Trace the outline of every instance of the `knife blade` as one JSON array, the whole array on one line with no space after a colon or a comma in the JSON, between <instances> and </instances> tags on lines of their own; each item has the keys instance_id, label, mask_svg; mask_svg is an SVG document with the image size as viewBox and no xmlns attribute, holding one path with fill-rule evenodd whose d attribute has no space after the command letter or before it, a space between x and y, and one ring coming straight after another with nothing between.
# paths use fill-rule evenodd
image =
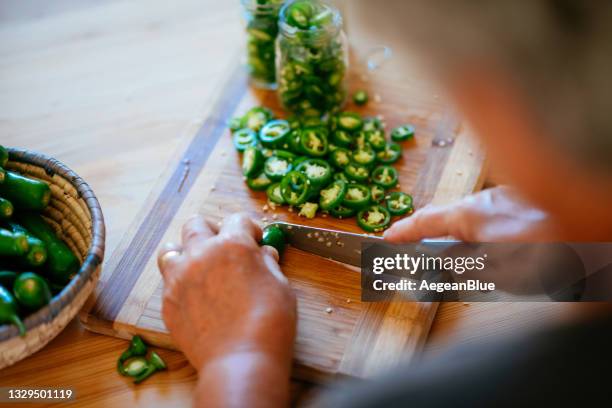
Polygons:
<instances>
[{"instance_id":1,"label":"knife blade","mask_svg":"<svg viewBox=\"0 0 612 408\"><path fill-rule=\"evenodd\" d=\"M383 241L382 237L372 236L341 231L312 227L303 225L280 222L275 222L270 224L279 228L284 232L288 243L297 249L307 252L339 262L357 267L361 267L361 243L379 243Z\"/></svg>"}]
</instances>

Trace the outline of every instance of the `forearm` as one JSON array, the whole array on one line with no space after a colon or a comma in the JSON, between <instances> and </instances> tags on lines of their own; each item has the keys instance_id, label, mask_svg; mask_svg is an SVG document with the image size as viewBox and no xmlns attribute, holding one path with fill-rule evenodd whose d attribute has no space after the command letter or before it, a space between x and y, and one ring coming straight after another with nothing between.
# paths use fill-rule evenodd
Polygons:
<instances>
[{"instance_id":1,"label":"forearm","mask_svg":"<svg viewBox=\"0 0 612 408\"><path fill-rule=\"evenodd\" d=\"M245 351L226 355L208 362L200 371L194 401L195 407L283 407L288 405L289 399L289 381L291 366L291 356L274 356L267 353L249 351Z\"/></svg>"}]
</instances>

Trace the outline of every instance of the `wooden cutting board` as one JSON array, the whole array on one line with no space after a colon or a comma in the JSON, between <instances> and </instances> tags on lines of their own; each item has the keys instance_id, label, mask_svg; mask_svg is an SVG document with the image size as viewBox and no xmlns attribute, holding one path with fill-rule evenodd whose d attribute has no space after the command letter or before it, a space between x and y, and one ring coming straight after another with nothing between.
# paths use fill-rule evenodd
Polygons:
<instances>
[{"instance_id":1,"label":"wooden cutting board","mask_svg":"<svg viewBox=\"0 0 612 408\"><path fill-rule=\"evenodd\" d=\"M106 259L99 285L81 313L82 324L92 331L125 338L140 333L149 343L168 348L174 347L161 318L162 281L156 266L156 253L162 242L178 240L183 222L197 212L216 220L239 211L249 212L258 221L272 220L275 213L278 220L356 232L360 232L353 219L343 220L319 216L313 220L305 220L284 208L264 212L265 192L252 192L245 186L240 170L239 155L234 149L226 124L231 117L239 115L255 105L269 106L283 118L274 92L254 90L248 86L244 71L237 65L228 77L198 130L186 136L183 144L154 189L145 206L114 253ZM281 266L297 295L299 320L295 352L294 377L318 381L330 375L369 377L403 360L410 360L418 353L425 341L437 308L435 303L390 302L369 304L360 302L360 274L343 265L289 248L283 258ZM395 165L399 169L401 190L413 194L416 209L430 202L447 203L480 188L483 172L484 154L449 108L439 101L428 86L420 81L401 83L382 75L366 77L354 68L349 82L351 89L368 89L373 100L363 109L349 103L346 108L368 115L382 115L388 130L405 123L415 124L416 139L404 144L403 158Z\"/></svg>"}]
</instances>

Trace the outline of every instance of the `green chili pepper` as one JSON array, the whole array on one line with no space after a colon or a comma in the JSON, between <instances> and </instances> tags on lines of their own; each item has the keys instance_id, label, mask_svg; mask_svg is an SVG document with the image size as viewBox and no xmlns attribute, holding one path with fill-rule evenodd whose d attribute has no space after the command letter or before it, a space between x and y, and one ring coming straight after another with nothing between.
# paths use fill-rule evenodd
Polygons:
<instances>
[{"instance_id":1,"label":"green chili pepper","mask_svg":"<svg viewBox=\"0 0 612 408\"><path fill-rule=\"evenodd\" d=\"M343 130L352 133L359 131L363 126L363 121L360 115L356 113L352 112L343 112L338 115L338 127Z\"/></svg>"},{"instance_id":2,"label":"green chili pepper","mask_svg":"<svg viewBox=\"0 0 612 408\"><path fill-rule=\"evenodd\" d=\"M51 292L47 283L41 276L31 272L26 272L19 275L15 281L13 287L13 292L18 303L29 310L37 310L50 302L52 297Z\"/></svg>"},{"instance_id":3,"label":"green chili pepper","mask_svg":"<svg viewBox=\"0 0 612 408\"><path fill-rule=\"evenodd\" d=\"M137 377L143 373L147 370L149 366L146 358L142 357L133 357L127 361L123 364L125 375L133 377Z\"/></svg>"},{"instance_id":4,"label":"green chili pepper","mask_svg":"<svg viewBox=\"0 0 612 408\"><path fill-rule=\"evenodd\" d=\"M26 235L22 233L13 233L9 231L4 229L0 229L0 256L21 256L27 253L29 246Z\"/></svg>"},{"instance_id":5,"label":"green chili pepper","mask_svg":"<svg viewBox=\"0 0 612 408\"><path fill-rule=\"evenodd\" d=\"M347 183L341 180L336 180L327 187L320 191L320 197L319 204L322 209L327 211L338 206L342 203L347 191Z\"/></svg>"},{"instance_id":6,"label":"green chili pepper","mask_svg":"<svg viewBox=\"0 0 612 408\"><path fill-rule=\"evenodd\" d=\"M4 183L4 182L6 178L6 171L2 168L0 166L0 184Z\"/></svg>"},{"instance_id":7,"label":"green chili pepper","mask_svg":"<svg viewBox=\"0 0 612 408\"><path fill-rule=\"evenodd\" d=\"M384 130L384 126L382 121L377 117L368 117L363 120L364 124L363 125L363 131L365 132L369 132L377 130Z\"/></svg>"},{"instance_id":8,"label":"green chili pepper","mask_svg":"<svg viewBox=\"0 0 612 408\"><path fill-rule=\"evenodd\" d=\"M314 11L313 5L308 1L303 0L301 1L296 1L290 5L286 11L286 17L287 23L295 27L302 29L307 29L310 25L310 17L313 15Z\"/></svg>"},{"instance_id":9,"label":"green chili pepper","mask_svg":"<svg viewBox=\"0 0 612 408\"><path fill-rule=\"evenodd\" d=\"M341 219L350 217L354 215L356 211L353 209L349 207L347 207L341 204L336 207L335 207L330 210L330 214L335 217Z\"/></svg>"},{"instance_id":10,"label":"green chili pepper","mask_svg":"<svg viewBox=\"0 0 612 408\"><path fill-rule=\"evenodd\" d=\"M380 232L390 224L391 217L389 211L381 205L376 204L361 210L357 213L357 222L360 227L367 232Z\"/></svg>"},{"instance_id":11,"label":"green chili pepper","mask_svg":"<svg viewBox=\"0 0 612 408\"><path fill-rule=\"evenodd\" d=\"M336 168L342 169L347 166L350 162L351 156L350 151L344 148L338 148L334 150L330 157L332 163Z\"/></svg>"},{"instance_id":12,"label":"green chili pepper","mask_svg":"<svg viewBox=\"0 0 612 408\"><path fill-rule=\"evenodd\" d=\"M165 363L161 357L155 352L151 352L151 354L147 362L148 364L147 369L142 373L135 378L134 383L138 384L145 380L158 371L165 370L167 367Z\"/></svg>"},{"instance_id":13,"label":"green chili pepper","mask_svg":"<svg viewBox=\"0 0 612 408\"><path fill-rule=\"evenodd\" d=\"M30 234L24 227L14 222L7 222L13 233L21 233L26 234L29 248L28 251L23 258L24 263L29 266L35 267L43 265L46 261L48 256L46 245L39 239Z\"/></svg>"},{"instance_id":14,"label":"green chili pepper","mask_svg":"<svg viewBox=\"0 0 612 408\"><path fill-rule=\"evenodd\" d=\"M359 209L364 207L370 204L371 196L370 190L367 186L360 184L349 184L345 195L342 204L347 207L355 209Z\"/></svg>"},{"instance_id":15,"label":"green chili pepper","mask_svg":"<svg viewBox=\"0 0 612 408\"><path fill-rule=\"evenodd\" d=\"M401 156L401 147L396 143L387 143L384 150L379 151L376 155L378 162L385 164L391 164L396 162Z\"/></svg>"},{"instance_id":16,"label":"green chili pepper","mask_svg":"<svg viewBox=\"0 0 612 408\"><path fill-rule=\"evenodd\" d=\"M353 142L353 138L350 133L345 130L340 129L336 129L332 134L332 141L339 146L344 147L349 147Z\"/></svg>"},{"instance_id":17,"label":"green chili pepper","mask_svg":"<svg viewBox=\"0 0 612 408\"><path fill-rule=\"evenodd\" d=\"M291 131L290 123L285 120L272 120L265 124L261 129L259 133L259 137L263 145L267 147L288 147L288 137Z\"/></svg>"},{"instance_id":18,"label":"green chili pepper","mask_svg":"<svg viewBox=\"0 0 612 408\"><path fill-rule=\"evenodd\" d=\"M303 216L309 219L315 218L318 207L318 204L310 202L306 202L300 206L300 210L298 214L299 216Z\"/></svg>"},{"instance_id":19,"label":"green chili pepper","mask_svg":"<svg viewBox=\"0 0 612 408\"><path fill-rule=\"evenodd\" d=\"M306 175L306 176L310 182L311 189L317 190L327 184L332 178L332 170L330 164L321 159L309 159L304 161L303 161L297 165L296 170Z\"/></svg>"},{"instance_id":20,"label":"green chili pepper","mask_svg":"<svg viewBox=\"0 0 612 408\"><path fill-rule=\"evenodd\" d=\"M14 210L14 208L11 202L1 197L0 198L0 219L6 219L10 218L13 214Z\"/></svg>"},{"instance_id":21,"label":"green chili pepper","mask_svg":"<svg viewBox=\"0 0 612 408\"><path fill-rule=\"evenodd\" d=\"M385 189L379 185L373 184L370 187L371 194L371 198L373 202L378 203L382 201L385 197Z\"/></svg>"},{"instance_id":22,"label":"green chili pepper","mask_svg":"<svg viewBox=\"0 0 612 408\"><path fill-rule=\"evenodd\" d=\"M384 130L380 129L374 129L376 130L367 131L363 132L365 133L366 141L371 145L374 150L379 151L384 150L387 143L385 137Z\"/></svg>"},{"instance_id":23,"label":"green chili pepper","mask_svg":"<svg viewBox=\"0 0 612 408\"><path fill-rule=\"evenodd\" d=\"M232 133L233 133L241 129L242 129L242 118L240 117L234 117L228 121L228 126L231 132Z\"/></svg>"},{"instance_id":24,"label":"green chili pepper","mask_svg":"<svg viewBox=\"0 0 612 408\"><path fill-rule=\"evenodd\" d=\"M310 156L317 157L321 157L326 155L328 151L328 144L327 135L323 132L321 128L309 128L307 129L303 129L300 134L300 146L302 151L306 154Z\"/></svg>"},{"instance_id":25,"label":"green chili pepper","mask_svg":"<svg viewBox=\"0 0 612 408\"><path fill-rule=\"evenodd\" d=\"M353 100L355 104L360 106L364 105L368 102L369 98L367 92L363 90L357 90L353 95Z\"/></svg>"},{"instance_id":26,"label":"green chili pepper","mask_svg":"<svg viewBox=\"0 0 612 408\"><path fill-rule=\"evenodd\" d=\"M270 109L262 107L254 107L249 110L242 118L242 128L249 128L256 132L258 132L266 123L272 119L274 115Z\"/></svg>"},{"instance_id":27,"label":"green chili pepper","mask_svg":"<svg viewBox=\"0 0 612 408\"><path fill-rule=\"evenodd\" d=\"M2 286L0 286L0 324L14 324L18 329L20 336L25 336L26 330L25 326L21 320L18 315L18 308L15 300L9 291Z\"/></svg>"},{"instance_id":28,"label":"green chili pepper","mask_svg":"<svg viewBox=\"0 0 612 408\"><path fill-rule=\"evenodd\" d=\"M247 65L249 73L255 84L268 88L275 82L275 42L278 31L278 12L283 1L277 0L268 1L264 0L258 0L253 8L247 7Z\"/></svg>"},{"instance_id":29,"label":"green chili pepper","mask_svg":"<svg viewBox=\"0 0 612 408\"><path fill-rule=\"evenodd\" d=\"M4 198L9 200L14 206L20 210L34 210L39 211L44 209L48 204L51 197L51 191L49 185L45 182L27 177L21 175L10 171L6 171L6 175L3 183L0 183L0 195Z\"/></svg>"},{"instance_id":30,"label":"green chili pepper","mask_svg":"<svg viewBox=\"0 0 612 408\"><path fill-rule=\"evenodd\" d=\"M0 167L4 168L8 162L9 156L7 149L4 146L0 145ZM3 181L1 180L0 180L1 183Z\"/></svg>"},{"instance_id":31,"label":"green chili pepper","mask_svg":"<svg viewBox=\"0 0 612 408\"><path fill-rule=\"evenodd\" d=\"M256 175L260 173L264 163L264 157L260 149L254 146L250 146L244 150L242 166L243 175L247 177L251 177Z\"/></svg>"},{"instance_id":32,"label":"green chili pepper","mask_svg":"<svg viewBox=\"0 0 612 408\"><path fill-rule=\"evenodd\" d=\"M291 162L286 158L281 157L276 155L273 155L265 161L264 166L264 173L270 180L274 181L278 181L282 179L292 168Z\"/></svg>"},{"instance_id":33,"label":"green chili pepper","mask_svg":"<svg viewBox=\"0 0 612 408\"><path fill-rule=\"evenodd\" d=\"M258 142L256 132L248 128L244 128L237 131L233 134L233 143L237 151L242 152L247 148L251 146L256 146Z\"/></svg>"},{"instance_id":34,"label":"green chili pepper","mask_svg":"<svg viewBox=\"0 0 612 408\"><path fill-rule=\"evenodd\" d=\"M398 180L398 174L396 169L390 166L382 165L373 170L371 178L373 183L378 185L386 189L392 188L397 184Z\"/></svg>"},{"instance_id":35,"label":"green chili pepper","mask_svg":"<svg viewBox=\"0 0 612 408\"><path fill-rule=\"evenodd\" d=\"M356 163L363 166L369 166L373 164L376 160L376 153L369 144L365 144L365 145L361 147L356 149L352 154L352 160Z\"/></svg>"},{"instance_id":36,"label":"green chili pepper","mask_svg":"<svg viewBox=\"0 0 612 408\"><path fill-rule=\"evenodd\" d=\"M274 183L268 187L266 193L268 198L272 203L279 204L281 205L286 203L286 202L281 192L281 188L280 183Z\"/></svg>"},{"instance_id":37,"label":"green chili pepper","mask_svg":"<svg viewBox=\"0 0 612 408\"><path fill-rule=\"evenodd\" d=\"M347 178L345 173L343 172L337 172L336 174L335 172L333 179L336 180L341 180L347 183L354 183L354 181L350 180Z\"/></svg>"},{"instance_id":38,"label":"green chili pepper","mask_svg":"<svg viewBox=\"0 0 612 408\"><path fill-rule=\"evenodd\" d=\"M410 125L403 125L396 128L392 130L391 136L392 140L398 142L405 141L414 138L414 130L415 132L414 126Z\"/></svg>"},{"instance_id":39,"label":"green chili pepper","mask_svg":"<svg viewBox=\"0 0 612 408\"><path fill-rule=\"evenodd\" d=\"M392 215L398 216L403 215L413 210L413 201L411 196L405 193L401 192L392 192L386 199L387 208Z\"/></svg>"},{"instance_id":40,"label":"green chili pepper","mask_svg":"<svg viewBox=\"0 0 612 408\"><path fill-rule=\"evenodd\" d=\"M308 198L310 190L310 182L306 176L306 175L298 171L291 171L281 180L281 194L287 203L294 206L303 204Z\"/></svg>"},{"instance_id":41,"label":"green chili pepper","mask_svg":"<svg viewBox=\"0 0 612 408\"><path fill-rule=\"evenodd\" d=\"M120 374L125 376L128 375L124 366L123 363L131 358L136 357L141 357L146 355L147 351L147 347L141 337L136 335L137 336L133 336L128 349L123 352L120 356L117 362L117 370Z\"/></svg>"},{"instance_id":42,"label":"green chili pepper","mask_svg":"<svg viewBox=\"0 0 612 408\"><path fill-rule=\"evenodd\" d=\"M283 231L279 227L271 225L273 226L268 226L263 230L262 239L260 243L262 245L266 245L274 247L278 252L281 256L285 247L285 243L286 239Z\"/></svg>"},{"instance_id":43,"label":"green chili pepper","mask_svg":"<svg viewBox=\"0 0 612 408\"><path fill-rule=\"evenodd\" d=\"M367 167L356 163L350 163L344 168L344 172L348 179L353 180L358 182L362 182L367 180L369 176L369 171Z\"/></svg>"},{"instance_id":44,"label":"green chili pepper","mask_svg":"<svg viewBox=\"0 0 612 408\"><path fill-rule=\"evenodd\" d=\"M260 174L255 177L251 177L247 178L246 182L249 188L255 191L264 191L272 184L272 180L268 178L265 172L261 172Z\"/></svg>"}]
</instances>

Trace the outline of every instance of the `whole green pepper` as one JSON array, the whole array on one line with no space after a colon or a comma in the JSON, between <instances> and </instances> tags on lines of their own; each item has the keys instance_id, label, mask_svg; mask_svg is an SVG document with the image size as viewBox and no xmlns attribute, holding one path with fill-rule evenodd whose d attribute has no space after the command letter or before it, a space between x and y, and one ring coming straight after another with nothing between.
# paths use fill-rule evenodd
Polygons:
<instances>
[{"instance_id":1,"label":"whole green pepper","mask_svg":"<svg viewBox=\"0 0 612 408\"><path fill-rule=\"evenodd\" d=\"M51 301L52 296L48 285L42 277L32 272L26 272L19 275L15 281L13 287L13 292L15 297L19 304L30 310L36 310L46 305Z\"/></svg>"},{"instance_id":2,"label":"whole green pepper","mask_svg":"<svg viewBox=\"0 0 612 408\"><path fill-rule=\"evenodd\" d=\"M46 261L48 256L45 244L40 240L32 235L24 228L20 225L14 222L7 222L14 234L15 233L22 233L26 235L28 241L29 249L27 253L23 258L24 263L29 266L35 267L43 265Z\"/></svg>"},{"instance_id":3,"label":"whole green pepper","mask_svg":"<svg viewBox=\"0 0 612 408\"><path fill-rule=\"evenodd\" d=\"M22 233L13 233L9 231L4 229L0 229L0 256L21 256L27 253L29 246L26 235Z\"/></svg>"},{"instance_id":4,"label":"whole green pepper","mask_svg":"<svg viewBox=\"0 0 612 408\"><path fill-rule=\"evenodd\" d=\"M20 336L25 336L26 330L25 326L21 320L18 315L18 309L15 300L9 291L2 286L0 286L0 324L12 324L16 325L19 331Z\"/></svg>"},{"instance_id":5,"label":"whole green pepper","mask_svg":"<svg viewBox=\"0 0 612 408\"><path fill-rule=\"evenodd\" d=\"M7 170L4 182L0 183L0 194L6 199L10 200L14 206L20 210L34 210L38 211L42 210L48 205L51 195L51 191L49 185L41 180L36 180Z\"/></svg>"}]
</instances>

